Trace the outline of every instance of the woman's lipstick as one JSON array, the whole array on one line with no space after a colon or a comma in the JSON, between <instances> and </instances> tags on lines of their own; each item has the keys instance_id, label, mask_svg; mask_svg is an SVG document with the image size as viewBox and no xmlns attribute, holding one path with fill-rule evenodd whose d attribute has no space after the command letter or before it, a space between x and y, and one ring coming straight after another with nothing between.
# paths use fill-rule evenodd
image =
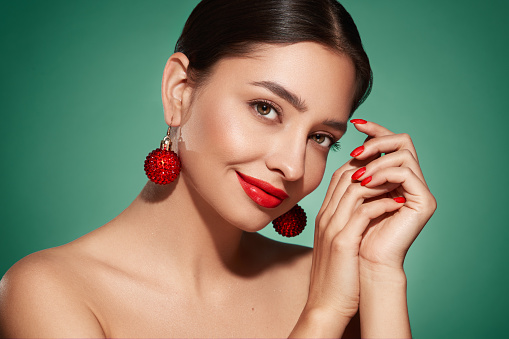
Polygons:
<instances>
[{"instance_id":1,"label":"woman's lipstick","mask_svg":"<svg viewBox=\"0 0 509 339\"><path fill-rule=\"evenodd\" d=\"M236 171L239 182L248 196L255 202L259 205L263 207L270 208L274 208L280 205L284 199L288 198L288 196L284 191L279 189L264 181L246 175Z\"/></svg>"}]
</instances>

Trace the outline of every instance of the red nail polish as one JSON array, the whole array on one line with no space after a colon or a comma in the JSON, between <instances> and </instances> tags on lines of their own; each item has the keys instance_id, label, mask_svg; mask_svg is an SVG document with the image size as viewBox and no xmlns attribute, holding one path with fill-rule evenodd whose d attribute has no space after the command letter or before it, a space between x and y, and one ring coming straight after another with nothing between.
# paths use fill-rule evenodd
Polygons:
<instances>
[{"instance_id":1,"label":"red nail polish","mask_svg":"<svg viewBox=\"0 0 509 339\"><path fill-rule=\"evenodd\" d=\"M407 200L403 197L397 197L392 199L398 203L405 203L406 201Z\"/></svg>"},{"instance_id":2,"label":"red nail polish","mask_svg":"<svg viewBox=\"0 0 509 339\"><path fill-rule=\"evenodd\" d=\"M356 124L366 124L367 122L366 120L360 119L353 119L349 122Z\"/></svg>"},{"instance_id":3,"label":"red nail polish","mask_svg":"<svg viewBox=\"0 0 509 339\"><path fill-rule=\"evenodd\" d=\"M357 180L361 177L363 176L366 171L366 167L363 167L359 169L352 175L352 180Z\"/></svg>"},{"instance_id":4,"label":"red nail polish","mask_svg":"<svg viewBox=\"0 0 509 339\"><path fill-rule=\"evenodd\" d=\"M370 176L368 177L363 180L362 179L361 186L365 186L366 185L370 182L371 182L372 178L372 176Z\"/></svg>"},{"instance_id":5,"label":"red nail polish","mask_svg":"<svg viewBox=\"0 0 509 339\"><path fill-rule=\"evenodd\" d=\"M355 157L359 156L364 150L364 146L359 146L350 153L350 156Z\"/></svg>"}]
</instances>

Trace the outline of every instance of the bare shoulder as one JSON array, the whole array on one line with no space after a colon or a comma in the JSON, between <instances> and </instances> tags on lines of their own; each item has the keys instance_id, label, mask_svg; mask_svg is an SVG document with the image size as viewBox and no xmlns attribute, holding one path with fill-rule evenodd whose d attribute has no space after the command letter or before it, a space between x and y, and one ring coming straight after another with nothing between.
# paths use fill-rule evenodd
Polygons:
<instances>
[{"instance_id":1,"label":"bare shoulder","mask_svg":"<svg viewBox=\"0 0 509 339\"><path fill-rule=\"evenodd\" d=\"M34 253L22 259L9 269L0 282L0 336L8 337L105 337L100 324L84 298L86 291L83 283L77 283L79 272L74 272L68 262L73 259L71 253L65 248L55 248Z\"/></svg>"}]
</instances>

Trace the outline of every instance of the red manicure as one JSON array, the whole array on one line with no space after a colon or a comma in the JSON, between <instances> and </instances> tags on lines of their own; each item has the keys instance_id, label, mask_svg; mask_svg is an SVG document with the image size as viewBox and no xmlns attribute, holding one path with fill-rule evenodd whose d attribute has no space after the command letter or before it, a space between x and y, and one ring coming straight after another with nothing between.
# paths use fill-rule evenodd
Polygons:
<instances>
[{"instance_id":1,"label":"red manicure","mask_svg":"<svg viewBox=\"0 0 509 339\"><path fill-rule=\"evenodd\" d=\"M359 169L352 175L352 180L357 180L361 177L363 176L366 171L366 167L363 167Z\"/></svg>"},{"instance_id":2,"label":"red manicure","mask_svg":"<svg viewBox=\"0 0 509 339\"><path fill-rule=\"evenodd\" d=\"M372 176L370 176L361 181L361 186L365 186L366 185L370 182L371 182L372 178Z\"/></svg>"},{"instance_id":3,"label":"red manicure","mask_svg":"<svg viewBox=\"0 0 509 339\"><path fill-rule=\"evenodd\" d=\"M360 119L353 119L349 122L356 124L366 124L367 122L366 120Z\"/></svg>"},{"instance_id":4,"label":"red manicure","mask_svg":"<svg viewBox=\"0 0 509 339\"><path fill-rule=\"evenodd\" d=\"M350 156L355 157L359 156L364 150L364 146L359 146L350 153Z\"/></svg>"},{"instance_id":5,"label":"red manicure","mask_svg":"<svg viewBox=\"0 0 509 339\"><path fill-rule=\"evenodd\" d=\"M405 203L406 201L407 200L403 197L397 197L392 199L398 203Z\"/></svg>"}]
</instances>

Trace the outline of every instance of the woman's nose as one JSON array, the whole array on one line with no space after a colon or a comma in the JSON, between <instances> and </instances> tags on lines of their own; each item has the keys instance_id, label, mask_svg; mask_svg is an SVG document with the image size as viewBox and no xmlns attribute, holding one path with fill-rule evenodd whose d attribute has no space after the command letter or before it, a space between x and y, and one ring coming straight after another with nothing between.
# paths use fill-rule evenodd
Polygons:
<instances>
[{"instance_id":1,"label":"woman's nose","mask_svg":"<svg viewBox=\"0 0 509 339\"><path fill-rule=\"evenodd\" d=\"M306 142L296 141L298 138L294 134L293 136L280 139L269 152L266 159L266 164L269 169L280 173L287 181L296 181L300 179L304 176L305 170Z\"/></svg>"}]
</instances>

